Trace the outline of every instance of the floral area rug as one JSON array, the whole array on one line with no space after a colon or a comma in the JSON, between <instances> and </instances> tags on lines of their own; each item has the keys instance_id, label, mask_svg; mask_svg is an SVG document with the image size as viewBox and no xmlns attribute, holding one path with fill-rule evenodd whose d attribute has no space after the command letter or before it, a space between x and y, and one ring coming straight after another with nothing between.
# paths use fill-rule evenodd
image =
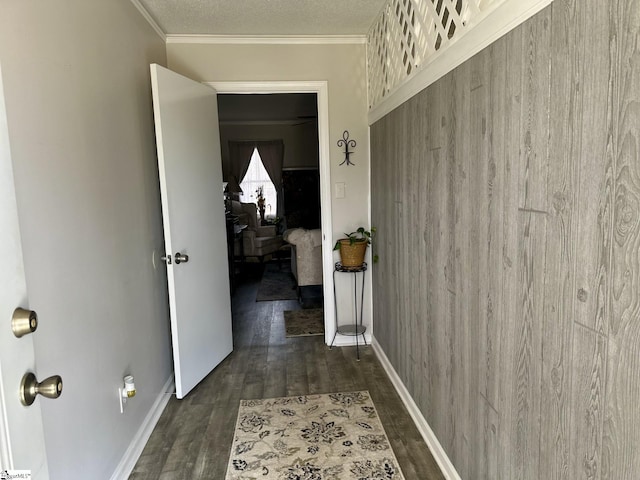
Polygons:
<instances>
[{"instance_id":1,"label":"floral area rug","mask_svg":"<svg viewBox=\"0 0 640 480\"><path fill-rule=\"evenodd\" d=\"M324 312L322 308L315 308L315 309L284 311L284 319L285 323L286 337L311 336L320 335L324 335Z\"/></svg>"},{"instance_id":2,"label":"floral area rug","mask_svg":"<svg viewBox=\"0 0 640 480\"><path fill-rule=\"evenodd\" d=\"M368 391L241 401L227 473L226 480L272 479L285 480L339 480L354 479L361 480L404 479Z\"/></svg>"}]
</instances>

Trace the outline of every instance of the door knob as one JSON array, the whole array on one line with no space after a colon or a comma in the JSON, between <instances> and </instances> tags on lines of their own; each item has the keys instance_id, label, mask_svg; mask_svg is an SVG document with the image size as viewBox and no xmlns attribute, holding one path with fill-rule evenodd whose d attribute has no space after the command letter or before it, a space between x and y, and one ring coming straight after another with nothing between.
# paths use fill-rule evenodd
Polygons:
<instances>
[{"instance_id":1,"label":"door knob","mask_svg":"<svg viewBox=\"0 0 640 480\"><path fill-rule=\"evenodd\" d=\"M33 373L29 372L23 376L20 387L20 397L22 405L29 406L34 402L37 395L40 394L45 397L54 399L59 397L62 392L63 385L61 376L56 375L48 378L41 382L37 381L36 377Z\"/></svg>"},{"instance_id":2,"label":"door knob","mask_svg":"<svg viewBox=\"0 0 640 480\"><path fill-rule=\"evenodd\" d=\"M183 262L186 263L189 261L189 256L186 254L184 254L184 255L179 252L175 254L174 259L176 264L179 264Z\"/></svg>"},{"instance_id":3,"label":"door knob","mask_svg":"<svg viewBox=\"0 0 640 480\"><path fill-rule=\"evenodd\" d=\"M19 338L27 334L32 333L36 330L38 323L36 311L27 310L20 308L16 308L13 313L11 325L14 335Z\"/></svg>"}]
</instances>

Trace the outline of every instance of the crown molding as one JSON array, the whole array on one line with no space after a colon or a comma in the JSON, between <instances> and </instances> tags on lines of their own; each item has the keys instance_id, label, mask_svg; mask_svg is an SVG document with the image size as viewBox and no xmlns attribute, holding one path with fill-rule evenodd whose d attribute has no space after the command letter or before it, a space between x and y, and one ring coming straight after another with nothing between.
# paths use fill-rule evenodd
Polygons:
<instances>
[{"instance_id":1,"label":"crown molding","mask_svg":"<svg viewBox=\"0 0 640 480\"><path fill-rule=\"evenodd\" d=\"M139 0L131 0L131 2L136 8L153 29L166 44L167 36L160 26L159 26L155 20L146 9L140 2Z\"/></svg>"},{"instance_id":2,"label":"crown molding","mask_svg":"<svg viewBox=\"0 0 640 480\"><path fill-rule=\"evenodd\" d=\"M366 44L367 40L366 35L344 35L340 36L334 35L279 36L265 35L247 36L183 34L183 35L170 34L165 36L167 44L207 44L266 45L278 44L291 45L332 44Z\"/></svg>"},{"instance_id":3,"label":"crown molding","mask_svg":"<svg viewBox=\"0 0 640 480\"><path fill-rule=\"evenodd\" d=\"M267 35L220 35L198 34L169 34L165 33L145 7L140 2L140 0L130 0L143 17L166 44L216 44L257 45L261 44L266 45L272 44L295 45L330 44L367 44L367 37L365 34L359 35L301 35L297 36Z\"/></svg>"}]
</instances>

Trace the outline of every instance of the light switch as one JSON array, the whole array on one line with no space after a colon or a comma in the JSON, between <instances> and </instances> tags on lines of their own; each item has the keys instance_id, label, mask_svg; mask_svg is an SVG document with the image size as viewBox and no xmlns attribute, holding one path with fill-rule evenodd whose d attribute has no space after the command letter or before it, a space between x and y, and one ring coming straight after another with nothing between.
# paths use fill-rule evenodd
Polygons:
<instances>
[{"instance_id":1,"label":"light switch","mask_svg":"<svg viewBox=\"0 0 640 480\"><path fill-rule=\"evenodd\" d=\"M339 182L335 184L335 197L338 198L345 198L345 183L343 182Z\"/></svg>"}]
</instances>

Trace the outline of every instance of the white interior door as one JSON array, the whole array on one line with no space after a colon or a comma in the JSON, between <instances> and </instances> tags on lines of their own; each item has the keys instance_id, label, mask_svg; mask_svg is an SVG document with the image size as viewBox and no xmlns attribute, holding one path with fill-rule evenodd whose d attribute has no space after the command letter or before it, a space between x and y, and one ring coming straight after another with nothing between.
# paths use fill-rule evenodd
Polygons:
<instances>
[{"instance_id":1,"label":"white interior door","mask_svg":"<svg viewBox=\"0 0 640 480\"><path fill-rule=\"evenodd\" d=\"M46 457L40 398L27 408L20 403L19 388L22 377L28 370L37 374L38 380L42 379L35 367L33 339L30 334L17 339L11 332L11 320L13 312L17 307L28 308L27 295L19 228L8 133L1 75L0 71L0 232L0 250L6 254L0 272L0 452L0 470L31 470L33 480L49 479Z\"/></svg>"},{"instance_id":2,"label":"white interior door","mask_svg":"<svg viewBox=\"0 0 640 480\"><path fill-rule=\"evenodd\" d=\"M166 254L174 363L177 397L181 399L232 351L231 311L222 179L222 170L216 93L214 89L154 64L151 68L151 73ZM188 256L188 261L181 261L179 256Z\"/></svg>"}]
</instances>

